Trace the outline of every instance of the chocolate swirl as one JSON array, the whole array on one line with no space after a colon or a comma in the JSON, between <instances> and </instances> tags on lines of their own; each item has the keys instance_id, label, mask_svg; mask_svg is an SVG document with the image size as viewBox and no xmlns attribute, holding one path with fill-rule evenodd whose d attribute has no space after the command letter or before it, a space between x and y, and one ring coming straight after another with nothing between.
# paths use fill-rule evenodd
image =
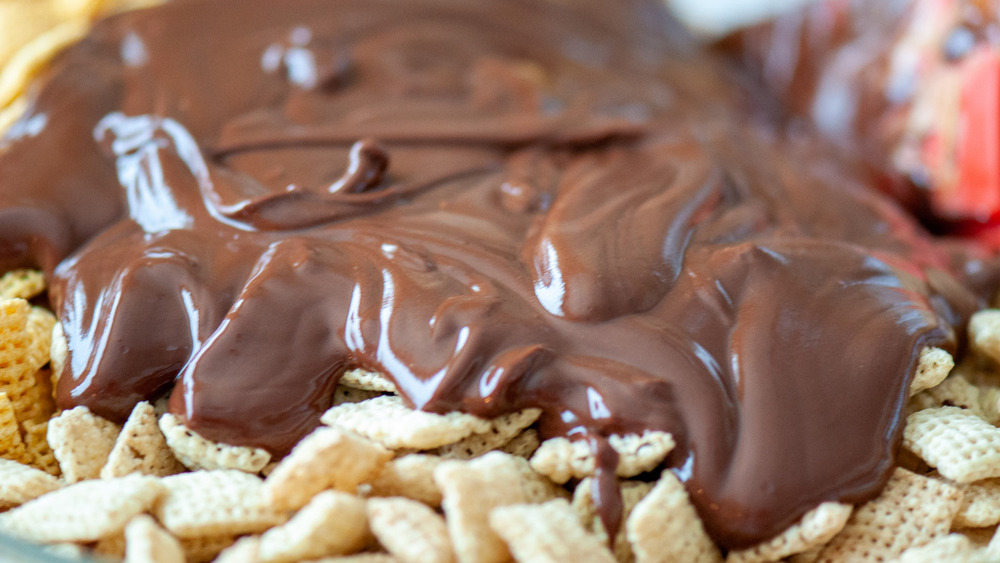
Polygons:
<instances>
[{"instance_id":1,"label":"chocolate swirl","mask_svg":"<svg viewBox=\"0 0 1000 563\"><path fill-rule=\"evenodd\" d=\"M865 186L866 178L808 134L790 138L772 127L759 97L709 55L696 50L656 4L635 1L610 9L604 2L417 0L287 1L248 0L239 4L190 0L106 20L55 62L24 118L44 125L6 138L0 160L0 267L41 266L53 278L51 295L71 351L57 389L61 406L86 405L101 415L122 420L136 402L170 392L170 409L207 438L284 452L317 424L341 372L354 365L387 373L412 406L434 412L459 410L489 417L529 407L542 408L541 432L600 442L608 434L669 430L679 445L666 463L684 480L710 532L723 546L743 546L775 534L822 500L860 501L875 495L891 471L909 380L922 347L953 345L956 326L979 302L967 274L986 265L937 245L898 208Z\"/></svg>"}]
</instances>

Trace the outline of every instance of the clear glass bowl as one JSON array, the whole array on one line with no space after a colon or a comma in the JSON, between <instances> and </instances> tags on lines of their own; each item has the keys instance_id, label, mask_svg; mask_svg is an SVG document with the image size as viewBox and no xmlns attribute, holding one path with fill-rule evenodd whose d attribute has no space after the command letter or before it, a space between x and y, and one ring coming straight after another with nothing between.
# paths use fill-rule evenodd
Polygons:
<instances>
[{"instance_id":1,"label":"clear glass bowl","mask_svg":"<svg viewBox=\"0 0 1000 563\"><path fill-rule=\"evenodd\" d=\"M0 562L7 563L99 563L95 559L68 558L50 552L37 545L12 538L0 533Z\"/></svg>"}]
</instances>

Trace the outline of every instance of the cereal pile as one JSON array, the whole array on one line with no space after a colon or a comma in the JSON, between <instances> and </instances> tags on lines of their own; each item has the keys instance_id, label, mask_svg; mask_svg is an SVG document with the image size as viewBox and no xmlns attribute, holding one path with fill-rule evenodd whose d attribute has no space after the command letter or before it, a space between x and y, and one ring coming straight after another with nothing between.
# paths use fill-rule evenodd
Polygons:
<instances>
[{"instance_id":1,"label":"cereal pile","mask_svg":"<svg viewBox=\"0 0 1000 563\"><path fill-rule=\"evenodd\" d=\"M899 465L879 497L857 506L832 502L820 503L784 532L757 546L724 552L710 539L679 477L662 465L677 445L671 433L612 434L607 442L617 455L614 482L620 493L620 522L607 519L599 451L586 441L539 437L539 409L527 409L490 419L457 412L437 414L409 409L390 378L355 368L340 378L322 424L279 460L263 449L215 443L193 431L161 401L138 403L122 426L80 407L57 411L53 396L53 374L63 373L67 345L54 315L43 307L46 278L35 270L17 270L0 277L0 511L0 531L72 557L90 556L133 563L353 561L447 562L676 561L989 561L1000 557L1000 445L1000 311L980 311L969 322L969 349L957 367L948 351L925 347L913 382ZM89 1L71 28L46 21L38 25L51 30L8 59L0 79L0 106L8 117L20 111L17 97L50 55L82 33L89 18L115 8Z\"/></svg>"},{"instance_id":2,"label":"cereal pile","mask_svg":"<svg viewBox=\"0 0 1000 563\"><path fill-rule=\"evenodd\" d=\"M49 378L52 314L26 301L44 290L44 280L38 272L12 272L0 279L0 490L0 530L64 554L139 562L238 562L289 563L299 561L503 562L616 561L799 561L986 561L1000 557L1000 476L1000 311L981 311L970 324L972 356L957 368L946 351L926 351L916 380L910 406L900 464L880 497L856 507L839 503L822 503L781 535L755 547L722 554L706 534L678 478L668 470L652 480L650 474L674 446L670 435L656 432L611 441L620 458L617 470L623 503L623 521L612 543L593 503L595 459L587 445L558 438L539 443L533 410L490 420L459 413L441 415L409 410L394 392L392 383L378 374L354 370L343 377L321 427L302 440L288 456L276 461L264 450L213 443L184 428L161 404L139 403L122 427L92 414L84 406L55 413ZM55 345L51 361L58 365L60 352Z\"/></svg>"}]
</instances>

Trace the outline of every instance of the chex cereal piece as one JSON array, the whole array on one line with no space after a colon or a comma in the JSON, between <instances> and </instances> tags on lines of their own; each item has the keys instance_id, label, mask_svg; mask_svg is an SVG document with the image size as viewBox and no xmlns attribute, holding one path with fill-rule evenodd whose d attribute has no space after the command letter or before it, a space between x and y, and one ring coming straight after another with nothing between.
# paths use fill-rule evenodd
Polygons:
<instances>
[{"instance_id":1,"label":"chex cereal piece","mask_svg":"<svg viewBox=\"0 0 1000 563\"><path fill-rule=\"evenodd\" d=\"M349 554L359 551L369 543L371 538L366 517L366 502L359 497L338 491L326 491L317 495L286 524L269 530L261 536L257 558L263 563L286 563L327 556Z\"/></svg>"},{"instance_id":2,"label":"chex cereal piece","mask_svg":"<svg viewBox=\"0 0 1000 563\"><path fill-rule=\"evenodd\" d=\"M434 479L443 494L442 506L457 559L462 563L483 563L507 561L510 556L505 544L489 525L488 515L495 507L530 502L540 502L552 498L541 485L541 478L537 481L530 478L533 473L525 460L499 452L492 452L469 461L445 460L434 470Z\"/></svg>"},{"instance_id":3,"label":"chex cereal piece","mask_svg":"<svg viewBox=\"0 0 1000 563\"><path fill-rule=\"evenodd\" d=\"M529 459L541 445L541 440L537 431L533 428L529 428L520 433L499 449L502 451L517 457Z\"/></svg>"},{"instance_id":4,"label":"chex cereal piece","mask_svg":"<svg viewBox=\"0 0 1000 563\"><path fill-rule=\"evenodd\" d=\"M531 458L531 466L538 472L561 484L573 478L581 478L593 475L596 465L596 456L587 440L570 440L566 438L553 438L543 442ZM609 444L620 455L616 472L619 477L631 477L653 469L673 450L675 443L671 434L659 431L647 431L640 435L613 435L608 438Z\"/></svg>"},{"instance_id":5,"label":"chex cereal piece","mask_svg":"<svg viewBox=\"0 0 1000 563\"><path fill-rule=\"evenodd\" d=\"M167 491L154 508L154 514L167 530L179 538L234 534L244 534L260 532L284 522L286 517L263 501L263 482L259 477L236 470L202 470L165 477L159 481Z\"/></svg>"},{"instance_id":6,"label":"chex cereal piece","mask_svg":"<svg viewBox=\"0 0 1000 563\"><path fill-rule=\"evenodd\" d=\"M62 542L83 542L94 541L120 533L133 517L148 510L164 492L164 487L154 478L138 476L129 476L117 479L85 481L48 493L0 515L0 531L30 541L43 543Z\"/></svg>"},{"instance_id":7,"label":"chex cereal piece","mask_svg":"<svg viewBox=\"0 0 1000 563\"><path fill-rule=\"evenodd\" d=\"M911 410L915 411L944 406L952 406L964 408L977 415L986 418L982 403L980 389L971 383L962 374L953 374L938 385L914 396L910 402Z\"/></svg>"},{"instance_id":8,"label":"chex cereal piece","mask_svg":"<svg viewBox=\"0 0 1000 563\"><path fill-rule=\"evenodd\" d=\"M843 529L849 518L853 509L851 505L834 502L826 502L809 511L795 524L774 538L747 549L730 551L726 559L726 563L752 563L777 561L794 554L805 552L824 545Z\"/></svg>"},{"instance_id":9,"label":"chex cereal piece","mask_svg":"<svg viewBox=\"0 0 1000 563\"><path fill-rule=\"evenodd\" d=\"M648 563L682 561L695 563L721 561L721 554L706 532L682 484L672 472L667 469L661 476L652 490L635 507L625 522L626 534L639 563Z\"/></svg>"},{"instance_id":10,"label":"chex cereal piece","mask_svg":"<svg viewBox=\"0 0 1000 563\"><path fill-rule=\"evenodd\" d=\"M371 399L385 394L378 391L369 391L340 385L335 390L332 406L337 406L346 403L357 403Z\"/></svg>"},{"instance_id":11,"label":"chex cereal piece","mask_svg":"<svg viewBox=\"0 0 1000 563\"><path fill-rule=\"evenodd\" d=\"M60 481L51 475L41 470L8 459L0 459L0 510L18 506L61 487Z\"/></svg>"},{"instance_id":12,"label":"chex cereal piece","mask_svg":"<svg viewBox=\"0 0 1000 563\"><path fill-rule=\"evenodd\" d=\"M987 478L1000 477L1000 430L967 410L957 407L939 407L916 412L909 416L904 430L903 443L904 447L917 455L933 467L937 468L941 475L960 484Z\"/></svg>"},{"instance_id":13,"label":"chex cereal piece","mask_svg":"<svg viewBox=\"0 0 1000 563\"><path fill-rule=\"evenodd\" d=\"M562 498L536 505L513 505L495 508L489 515L489 522L494 531L502 537L519 563L558 563L570 561L578 563L612 563L616 560L605 543L584 529L568 502Z\"/></svg>"},{"instance_id":14,"label":"chex cereal piece","mask_svg":"<svg viewBox=\"0 0 1000 563\"><path fill-rule=\"evenodd\" d=\"M25 463L30 463L30 458L22 439L13 405L5 392L0 392L0 458Z\"/></svg>"},{"instance_id":15,"label":"chex cereal piece","mask_svg":"<svg viewBox=\"0 0 1000 563\"><path fill-rule=\"evenodd\" d=\"M988 479L971 483L962 487L963 494L961 506L953 524L953 528L967 527L974 528L992 526L1000 523L1000 479Z\"/></svg>"},{"instance_id":16,"label":"chex cereal piece","mask_svg":"<svg viewBox=\"0 0 1000 563\"><path fill-rule=\"evenodd\" d=\"M916 371L910 384L909 392L911 396L937 385L944 380L955 366L954 358L947 351L934 347L926 347L921 350Z\"/></svg>"},{"instance_id":17,"label":"chex cereal piece","mask_svg":"<svg viewBox=\"0 0 1000 563\"><path fill-rule=\"evenodd\" d=\"M971 316L968 326L969 340L972 349L976 352L994 360L1000 362L1000 310L994 309L986 309L977 312Z\"/></svg>"},{"instance_id":18,"label":"chex cereal piece","mask_svg":"<svg viewBox=\"0 0 1000 563\"><path fill-rule=\"evenodd\" d=\"M231 546L237 541L238 537L232 534L222 534L218 535L198 536L192 537L178 538L181 547L184 553L187 563L206 563L212 561L224 550Z\"/></svg>"},{"instance_id":19,"label":"chex cereal piece","mask_svg":"<svg viewBox=\"0 0 1000 563\"><path fill-rule=\"evenodd\" d=\"M340 385L361 390L396 394L398 391L396 386L391 379L380 373L361 369L352 369L346 371L341 377L339 381Z\"/></svg>"},{"instance_id":20,"label":"chex cereal piece","mask_svg":"<svg viewBox=\"0 0 1000 563\"><path fill-rule=\"evenodd\" d=\"M400 396L380 396L358 403L345 403L329 409L321 418L322 423L351 431L392 449L401 448L431 449L456 442L472 434L488 432L491 427L489 421L468 414L453 412L443 415L414 410L406 405Z\"/></svg>"},{"instance_id":21,"label":"chex cereal piece","mask_svg":"<svg viewBox=\"0 0 1000 563\"><path fill-rule=\"evenodd\" d=\"M34 270L22 269L9 271L0 278L0 300L7 299L30 299L42 293L46 288L46 281L42 272Z\"/></svg>"},{"instance_id":22,"label":"chex cereal piece","mask_svg":"<svg viewBox=\"0 0 1000 563\"><path fill-rule=\"evenodd\" d=\"M480 456L490 451L502 448L525 429L536 421L541 413L541 409L531 408L497 417L489 421L491 428L486 432L473 434L455 443L446 445L431 452L444 458L459 459L469 459Z\"/></svg>"},{"instance_id":23,"label":"chex cereal piece","mask_svg":"<svg viewBox=\"0 0 1000 563\"><path fill-rule=\"evenodd\" d=\"M265 499L279 509L296 509L306 505L316 493L331 488L350 493L356 492L358 485L373 478L392 457L391 452L368 440L335 428L319 428L298 443L289 455L280 462L268 476L264 488Z\"/></svg>"},{"instance_id":24,"label":"chex cereal piece","mask_svg":"<svg viewBox=\"0 0 1000 563\"><path fill-rule=\"evenodd\" d=\"M21 424L24 435L24 441L31 465L57 476L61 475L61 470L52 450L48 443L47 433L48 421L35 422L26 421Z\"/></svg>"},{"instance_id":25,"label":"chex cereal piece","mask_svg":"<svg viewBox=\"0 0 1000 563\"><path fill-rule=\"evenodd\" d=\"M177 460L160 430L154 409L149 402L140 402L134 408L118 436L106 463L99 474L103 478L123 476L135 472L155 476L165 476L179 473L186 468Z\"/></svg>"},{"instance_id":26,"label":"chex cereal piece","mask_svg":"<svg viewBox=\"0 0 1000 563\"><path fill-rule=\"evenodd\" d=\"M952 522L960 507L961 492L956 486L934 479L918 475L901 468L897 468L879 497L856 508L843 530L828 543L816 561L829 562L863 558L882 561L897 557L910 547L924 545L937 538L948 534Z\"/></svg>"},{"instance_id":27,"label":"chex cereal piece","mask_svg":"<svg viewBox=\"0 0 1000 563\"><path fill-rule=\"evenodd\" d=\"M898 563L986 563L988 559L985 550L978 550L967 537L959 534L948 534L921 546L912 547L904 551L898 560Z\"/></svg>"},{"instance_id":28,"label":"chex cereal piece","mask_svg":"<svg viewBox=\"0 0 1000 563\"><path fill-rule=\"evenodd\" d=\"M126 541L125 554L125 563L185 563L184 553L178 541L164 530L148 515L140 515L131 520L126 527L124 536Z\"/></svg>"},{"instance_id":29,"label":"chex cereal piece","mask_svg":"<svg viewBox=\"0 0 1000 563\"><path fill-rule=\"evenodd\" d=\"M177 459L190 469L234 469L250 473L258 473L270 460L270 453L263 449L244 446L236 446L218 443L206 439L184 426L179 416L168 413L159 418L159 427L168 445Z\"/></svg>"},{"instance_id":30,"label":"chex cereal piece","mask_svg":"<svg viewBox=\"0 0 1000 563\"><path fill-rule=\"evenodd\" d=\"M49 421L47 436L49 443L67 482L72 483L87 479L94 479L99 477L101 469L106 463L120 431L119 426L91 413L86 407L81 406L65 411Z\"/></svg>"},{"instance_id":31,"label":"chex cereal piece","mask_svg":"<svg viewBox=\"0 0 1000 563\"><path fill-rule=\"evenodd\" d=\"M258 553L259 553L260 538L256 536L251 536L242 538L221 552L214 563L259 563Z\"/></svg>"},{"instance_id":32,"label":"chex cereal piece","mask_svg":"<svg viewBox=\"0 0 1000 563\"><path fill-rule=\"evenodd\" d=\"M433 510L422 503L401 497L371 499L368 503L367 512L372 532L387 551L404 563L450 563L455 560L445 520Z\"/></svg>"},{"instance_id":33,"label":"chex cereal piece","mask_svg":"<svg viewBox=\"0 0 1000 563\"><path fill-rule=\"evenodd\" d=\"M604 543L608 543L608 532L604 526L594 502L593 489L593 479L588 477L581 481L574 490L572 505L586 530L593 533ZM619 485L622 502L622 521L626 521L634 508L652 489L654 484L641 481L621 481ZM634 561L634 555L625 535L625 527L619 527L613 545L614 555L618 561Z\"/></svg>"},{"instance_id":34,"label":"chex cereal piece","mask_svg":"<svg viewBox=\"0 0 1000 563\"><path fill-rule=\"evenodd\" d=\"M410 454L392 460L385 464L377 475L370 483L370 494L374 496L387 497L400 496L419 501L432 507L440 506L442 498L440 490L435 483L433 475L435 468L443 461L440 457L421 454Z\"/></svg>"}]
</instances>

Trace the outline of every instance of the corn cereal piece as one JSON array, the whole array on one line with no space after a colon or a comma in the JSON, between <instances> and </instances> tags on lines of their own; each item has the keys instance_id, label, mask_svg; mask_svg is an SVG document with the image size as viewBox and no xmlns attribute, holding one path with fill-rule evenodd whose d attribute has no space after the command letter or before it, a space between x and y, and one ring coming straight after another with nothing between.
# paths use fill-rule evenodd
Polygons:
<instances>
[{"instance_id":1,"label":"corn cereal piece","mask_svg":"<svg viewBox=\"0 0 1000 563\"><path fill-rule=\"evenodd\" d=\"M469 459L480 456L490 451L500 449L521 433L526 428L535 422L541 414L541 410L532 408L513 413L500 416L489 421L491 426L489 431L482 433L475 433L457 442L438 448L431 452L444 458L459 459Z\"/></svg>"},{"instance_id":2,"label":"corn cereal piece","mask_svg":"<svg viewBox=\"0 0 1000 563\"><path fill-rule=\"evenodd\" d=\"M799 522L772 539L747 549L732 551L727 556L726 563L754 563L780 560L791 555L804 552L822 546L843 529L853 510L851 505L831 502L821 504L804 515Z\"/></svg>"},{"instance_id":3,"label":"corn cereal piece","mask_svg":"<svg viewBox=\"0 0 1000 563\"><path fill-rule=\"evenodd\" d=\"M370 543L371 537L366 517L366 502L358 497L338 491L326 491L317 495L287 523L266 532L260 538L258 557L262 563L285 563L327 556L350 554L359 551Z\"/></svg>"},{"instance_id":4,"label":"corn cereal piece","mask_svg":"<svg viewBox=\"0 0 1000 563\"><path fill-rule=\"evenodd\" d=\"M978 311L971 316L968 326L969 343L973 351L1000 362L1000 310L992 309Z\"/></svg>"},{"instance_id":5,"label":"corn cereal piece","mask_svg":"<svg viewBox=\"0 0 1000 563\"><path fill-rule=\"evenodd\" d=\"M22 439L13 406L5 393L0 391L0 458L27 464L31 461Z\"/></svg>"},{"instance_id":6,"label":"corn cereal piece","mask_svg":"<svg viewBox=\"0 0 1000 563\"><path fill-rule=\"evenodd\" d=\"M237 536L230 534L199 536L183 538L178 538L181 547L184 553L187 563L206 563L215 559L220 553L234 544L237 540Z\"/></svg>"},{"instance_id":7,"label":"corn cereal piece","mask_svg":"<svg viewBox=\"0 0 1000 563\"><path fill-rule=\"evenodd\" d=\"M120 431L119 426L93 414L85 407L81 406L63 412L49 422L47 435L49 443L67 482L74 483L82 480L98 478L102 468L106 463Z\"/></svg>"},{"instance_id":8,"label":"corn cereal piece","mask_svg":"<svg viewBox=\"0 0 1000 563\"><path fill-rule=\"evenodd\" d=\"M8 272L0 278L0 300L17 298L22 299L30 299L42 293L46 288L46 281L41 271L22 269Z\"/></svg>"},{"instance_id":9,"label":"corn cereal piece","mask_svg":"<svg viewBox=\"0 0 1000 563\"><path fill-rule=\"evenodd\" d=\"M315 494L328 488L354 493L360 483L370 480L393 455L380 446L357 436L334 428L320 428L299 442L292 451L269 475L264 487L264 497L278 509L296 509L306 505Z\"/></svg>"},{"instance_id":10,"label":"corn cereal piece","mask_svg":"<svg viewBox=\"0 0 1000 563\"><path fill-rule=\"evenodd\" d=\"M6 106L20 95L33 76L46 66L51 57L60 50L83 37L89 29L88 21L81 19L74 19L59 24L37 37L14 54L0 72L0 107Z\"/></svg>"},{"instance_id":11,"label":"corn cereal piece","mask_svg":"<svg viewBox=\"0 0 1000 563\"><path fill-rule=\"evenodd\" d=\"M50 358L52 331L58 321L55 316L49 311L40 307L32 307L29 312L26 328L29 338L28 362L36 371L50 362Z\"/></svg>"},{"instance_id":12,"label":"corn cereal piece","mask_svg":"<svg viewBox=\"0 0 1000 563\"><path fill-rule=\"evenodd\" d=\"M593 533L604 543L608 543L608 532L605 528L599 516L593 497L593 480L588 477L581 481L574 490L572 505L586 530ZM626 521L637 503L650 492L655 484L639 481L624 481L619 484L622 503L622 521ZM621 526L617 532L613 546L614 555L618 561L634 561L634 555L625 535L625 528Z\"/></svg>"},{"instance_id":13,"label":"corn cereal piece","mask_svg":"<svg viewBox=\"0 0 1000 563\"><path fill-rule=\"evenodd\" d=\"M129 476L117 479L85 481L48 493L0 515L0 531L32 542L81 542L94 541L120 533L133 517L148 510L164 492L164 487L156 479L139 476Z\"/></svg>"},{"instance_id":14,"label":"corn cereal piece","mask_svg":"<svg viewBox=\"0 0 1000 563\"><path fill-rule=\"evenodd\" d=\"M916 371L910 384L909 392L911 396L937 385L944 380L955 366L954 360L950 353L939 348L925 347L921 351Z\"/></svg>"},{"instance_id":15,"label":"corn cereal piece","mask_svg":"<svg viewBox=\"0 0 1000 563\"><path fill-rule=\"evenodd\" d=\"M20 299L0 300L0 392L5 393L13 406L14 412L19 421L23 418L22 414L30 409L32 400L28 393L36 385L35 369L30 362L30 344L27 324L31 308L25 300Z\"/></svg>"},{"instance_id":16,"label":"corn cereal piece","mask_svg":"<svg viewBox=\"0 0 1000 563\"><path fill-rule=\"evenodd\" d=\"M639 563L668 562L676 561L699 562L721 561L721 554L707 534L690 501L687 492L674 474L668 470L664 472L652 490L635 507L625 523L627 537Z\"/></svg>"},{"instance_id":17,"label":"corn cereal piece","mask_svg":"<svg viewBox=\"0 0 1000 563\"><path fill-rule=\"evenodd\" d=\"M1000 523L1000 479L989 479L968 484L963 487L963 496L961 506L953 524L953 528L964 527L975 528L991 526Z\"/></svg>"},{"instance_id":18,"label":"corn cereal piece","mask_svg":"<svg viewBox=\"0 0 1000 563\"><path fill-rule=\"evenodd\" d=\"M257 533L283 523L286 519L284 514L267 505L262 498L263 482L259 477L236 470L202 470L165 477L161 481L167 492L154 508L154 514L167 530L179 538Z\"/></svg>"},{"instance_id":19,"label":"corn cereal piece","mask_svg":"<svg viewBox=\"0 0 1000 563\"><path fill-rule=\"evenodd\" d=\"M899 563L985 563L989 560L986 555L985 550L978 550L967 537L957 534L949 534L924 545L905 550L898 560Z\"/></svg>"},{"instance_id":20,"label":"corn cereal piece","mask_svg":"<svg viewBox=\"0 0 1000 563\"><path fill-rule=\"evenodd\" d=\"M37 422L25 421L22 425L24 433L24 441L30 460L30 464L51 474L57 476L62 475L59 465L48 443L47 435L48 421Z\"/></svg>"},{"instance_id":21,"label":"corn cereal piece","mask_svg":"<svg viewBox=\"0 0 1000 563\"><path fill-rule=\"evenodd\" d=\"M179 543L175 538L159 527L153 519L146 515L140 515L133 519L125 528L125 538L126 542L125 555L125 563L184 563L185 559L183 551Z\"/></svg>"},{"instance_id":22,"label":"corn cereal piece","mask_svg":"<svg viewBox=\"0 0 1000 563\"><path fill-rule=\"evenodd\" d=\"M529 502L540 502L552 498L551 489L547 489L541 477L534 473L525 460L499 452L492 452L469 461L446 460L434 470L434 479L443 495L442 504L455 553L461 563L481 563L507 561L510 555L505 544L489 525L489 513L496 507Z\"/></svg>"},{"instance_id":23,"label":"corn cereal piece","mask_svg":"<svg viewBox=\"0 0 1000 563\"><path fill-rule=\"evenodd\" d=\"M154 408L147 402L141 402L136 405L122 429L100 474L102 478L120 477L135 472L155 476L165 476L175 474L184 470L184 466L177 460L160 430Z\"/></svg>"},{"instance_id":24,"label":"corn cereal piece","mask_svg":"<svg viewBox=\"0 0 1000 563\"><path fill-rule=\"evenodd\" d=\"M398 497L397 498L371 499L368 504L367 511L371 529L383 547L399 560L406 563L450 563L455 560L445 520L430 508L416 501Z\"/></svg>"},{"instance_id":25,"label":"corn cereal piece","mask_svg":"<svg viewBox=\"0 0 1000 563\"><path fill-rule=\"evenodd\" d=\"M259 553L260 538L255 536L251 536L242 538L221 552L214 563L259 563L258 553Z\"/></svg>"},{"instance_id":26,"label":"corn cereal piece","mask_svg":"<svg viewBox=\"0 0 1000 563\"><path fill-rule=\"evenodd\" d=\"M440 506L442 495L434 481L433 473L435 469L442 461L441 457L419 454L410 454L392 460L385 464L381 470L370 484L370 492L372 496L386 497L399 496L418 501L433 507Z\"/></svg>"},{"instance_id":27,"label":"corn cereal piece","mask_svg":"<svg viewBox=\"0 0 1000 563\"><path fill-rule=\"evenodd\" d=\"M51 386L50 373L48 369L35 370L33 384L26 392L24 396L26 405L25 409L17 414L18 421L23 425L28 422L36 423L47 422L56 412L54 397Z\"/></svg>"},{"instance_id":28,"label":"corn cereal piece","mask_svg":"<svg viewBox=\"0 0 1000 563\"><path fill-rule=\"evenodd\" d=\"M414 410L406 406L400 396L380 396L358 403L345 403L329 409L321 418L324 424L349 430L392 449L401 448L431 449L456 442L474 433L484 433L491 429L489 421L467 414L454 412L442 415Z\"/></svg>"},{"instance_id":29,"label":"corn cereal piece","mask_svg":"<svg viewBox=\"0 0 1000 563\"><path fill-rule=\"evenodd\" d=\"M341 377L339 381L339 385L361 390L397 394L398 391L396 386L391 379L379 373L361 369L353 369L345 372Z\"/></svg>"},{"instance_id":30,"label":"corn cereal piece","mask_svg":"<svg viewBox=\"0 0 1000 563\"><path fill-rule=\"evenodd\" d=\"M213 442L202 437L186 427L178 416L168 413L159 418L159 426L166 441L176 458L188 468L209 470L222 469L233 469L256 474L270 461L270 453L263 449L243 446L235 446Z\"/></svg>"},{"instance_id":31,"label":"corn cereal piece","mask_svg":"<svg viewBox=\"0 0 1000 563\"><path fill-rule=\"evenodd\" d=\"M913 412L926 409L944 406L952 406L964 408L985 419L985 411L982 405L980 389L971 383L961 374L954 374L938 385L914 396L909 403Z\"/></svg>"},{"instance_id":32,"label":"corn cereal piece","mask_svg":"<svg viewBox=\"0 0 1000 563\"><path fill-rule=\"evenodd\" d=\"M593 475L596 464L596 457L587 440L570 440L566 438L553 438L543 442L531 459L531 466L538 472L561 484L573 478L581 478ZM619 458L616 474L620 477L632 477L655 468L675 446L672 436L668 433L657 431L645 431L642 436L632 435L621 436L613 434L608 440L613 449L618 452Z\"/></svg>"},{"instance_id":33,"label":"corn cereal piece","mask_svg":"<svg viewBox=\"0 0 1000 563\"><path fill-rule=\"evenodd\" d=\"M874 560L888 560L899 556L908 548L923 545L948 534L952 522L959 509L961 501L961 491L956 487L945 482L922 476L897 468L879 497L856 508L844 529L827 544L816 561L823 562L841 561L863 557Z\"/></svg>"},{"instance_id":34,"label":"corn cereal piece","mask_svg":"<svg viewBox=\"0 0 1000 563\"><path fill-rule=\"evenodd\" d=\"M61 487L60 481L44 471L7 459L0 459L0 510L18 506Z\"/></svg>"},{"instance_id":35,"label":"corn cereal piece","mask_svg":"<svg viewBox=\"0 0 1000 563\"><path fill-rule=\"evenodd\" d=\"M987 478L1000 477L1000 430L967 410L956 407L939 407L916 412L908 417L903 440L904 447L913 452L939 471L941 475L959 483L966 483Z\"/></svg>"},{"instance_id":36,"label":"corn cereal piece","mask_svg":"<svg viewBox=\"0 0 1000 563\"><path fill-rule=\"evenodd\" d=\"M494 531L502 537L519 563L559 563L569 561L581 563L612 563L616 560L606 545L594 535L586 532L569 503L561 498L537 505L514 505L495 508L489 515L489 522Z\"/></svg>"}]
</instances>

